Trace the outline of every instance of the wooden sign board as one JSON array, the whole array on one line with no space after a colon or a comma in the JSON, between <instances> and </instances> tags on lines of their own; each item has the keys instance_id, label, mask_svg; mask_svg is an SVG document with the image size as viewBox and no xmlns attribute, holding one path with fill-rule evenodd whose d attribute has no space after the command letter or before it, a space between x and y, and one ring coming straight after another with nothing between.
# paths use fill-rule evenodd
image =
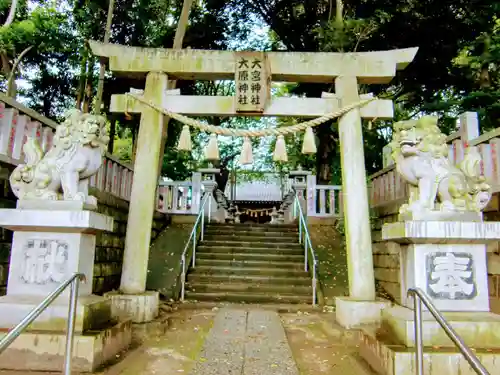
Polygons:
<instances>
[{"instance_id":1,"label":"wooden sign board","mask_svg":"<svg viewBox=\"0 0 500 375\"><path fill-rule=\"evenodd\" d=\"M271 75L269 62L265 53L261 52L234 52L236 65L235 72L235 86L236 90L235 101L235 108L237 112L263 113L270 98Z\"/></svg>"}]
</instances>

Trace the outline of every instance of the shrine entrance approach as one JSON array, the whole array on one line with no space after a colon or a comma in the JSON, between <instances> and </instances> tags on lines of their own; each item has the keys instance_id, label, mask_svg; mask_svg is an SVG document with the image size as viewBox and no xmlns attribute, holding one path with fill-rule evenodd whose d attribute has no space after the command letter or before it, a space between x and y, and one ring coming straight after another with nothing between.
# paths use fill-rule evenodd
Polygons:
<instances>
[{"instance_id":1,"label":"shrine entrance approach","mask_svg":"<svg viewBox=\"0 0 500 375\"><path fill-rule=\"evenodd\" d=\"M206 158L218 158L217 136L233 136L245 138L242 153L243 161L250 137L277 136L274 161L286 161L284 135L305 131L303 152L316 152L311 128L338 117L341 151L342 184L347 246L350 297L373 302L375 295L368 199L362 132L362 119L389 119L393 117L393 102L358 93L360 84L388 84L399 70L404 69L414 58L417 48L370 52L346 53L251 52L235 52L231 51L156 49L133 47L90 41L93 54L108 60L110 69L114 74L137 78L145 77L146 82L144 92L112 95L110 111L117 113L131 113L142 114L138 136L122 275L121 291L128 294L145 293L149 248L159 170L150 166L158 166L165 142L168 119L173 118L185 124L178 148L190 150L190 128L196 128L211 134ZM205 124L193 119L196 116L250 116L297 117L306 120L301 124L276 129L246 130L222 128ZM169 90L168 80L235 80L237 92L235 96L182 96L179 90ZM270 97L271 81L283 82L334 83L335 93L323 93L321 98Z\"/></svg>"}]
</instances>

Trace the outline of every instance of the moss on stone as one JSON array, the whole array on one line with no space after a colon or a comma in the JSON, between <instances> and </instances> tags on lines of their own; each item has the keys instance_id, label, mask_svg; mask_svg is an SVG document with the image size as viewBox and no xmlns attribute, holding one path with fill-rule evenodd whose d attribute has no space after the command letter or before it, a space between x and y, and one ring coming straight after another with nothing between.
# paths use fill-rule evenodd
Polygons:
<instances>
[{"instance_id":1,"label":"moss on stone","mask_svg":"<svg viewBox=\"0 0 500 375\"><path fill-rule=\"evenodd\" d=\"M180 291L181 257L192 229L192 224L173 224L164 230L156 239L151 246L148 267L147 290L158 290L164 297L177 299Z\"/></svg>"},{"instance_id":2,"label":"moss on stone","mask_svg":"<svg viewBox=\"0 0 500 375\"><path fill-rule=\"evenodd\" d=\"M312 244L316 254L318 262L318 279L320 283L324 298L325 305L334 305L334 298L338 296L344 296L348 295L348 282L347 257L343 238L334 225L310 225L309 228Z\"/></svg>"}]
</instances>

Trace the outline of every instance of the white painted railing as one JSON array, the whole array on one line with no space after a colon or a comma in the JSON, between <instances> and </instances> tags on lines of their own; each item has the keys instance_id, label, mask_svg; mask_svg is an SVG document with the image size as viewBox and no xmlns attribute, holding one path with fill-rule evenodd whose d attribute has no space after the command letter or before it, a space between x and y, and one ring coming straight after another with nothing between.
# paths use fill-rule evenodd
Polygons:
<instances>
[{"instance_id":1,"label":"white painted railing","mask_svg":"<svg viewBox=\"0 0 500 375\"><path fill-rule=\"evenodd\" d=\"M170 182L161 182L158 191L158 210L162 212L177 213L182 213L191 212L192 200L192 181L178 182L172 181Z\"/></svg>"},{"instance_id":2,"label":"white painted railing","mask_svg":"<svg viewBox=\"0 0 500 375\"><path fill-rule=\"evenodd\" d=\"M24 162L25 156L22 150L29 134L35 137L39 140L44 153L51 147L57 123L24 106L3 94L0 94L0 161L9 164L16 166ZM102 167L96 175L91 178L89 185L103 192L109 193L128 201L130 197L133 175L133 171L132 167L121 162L107 153Z\"/></svg>"},{"instance_id":3,"label":"white painted railing","mask_svg":"<svg viewBox=\"0 0 500 375\"><path fill-rule=\"evenodd\" d=\"M450 135L447 139L449 147L449 153L448 158L453 165L457 165L463 160L464 156L465 148L469 146L478 146L482 159L482 170L488 183L492 185L493 192L500 192L500 128L498 128L479 136L479 126L475 113L469 112L461 116L461 130ZM386 157L386 167L380 171L370 176L371 183L370 192L370 202L372 207L381 207L408 198L409 194L409 186L396 171L392 161ZM384 153L388 155L388 149Z\"/></svg>"},{"instance_id":4,"label":"white painted railing","mask_svg":"<svg viewBox=\"0 0 500 375\"><path fill-rule=\"evenodd\" d=\"M309 189L309 185L307 190L311 190L312 194L308 194L307 213L308 216L319 217L337 217L341 215L342 211L342 197L341 186L331 185L315 185Z\"/></svg>"},{"instance_id":5,"label":"white painted railing","mask_svg":"<svg viewBox=\"0 0 500 375\"><path fill-rule=\"evenodd\" d=\"M193 173L191 181L162 181L159 183L157 205L157 209L161 212L175 214L198 214L201 200L202 189L201 174L198 172Z\"/></svg>"}]
</instances>

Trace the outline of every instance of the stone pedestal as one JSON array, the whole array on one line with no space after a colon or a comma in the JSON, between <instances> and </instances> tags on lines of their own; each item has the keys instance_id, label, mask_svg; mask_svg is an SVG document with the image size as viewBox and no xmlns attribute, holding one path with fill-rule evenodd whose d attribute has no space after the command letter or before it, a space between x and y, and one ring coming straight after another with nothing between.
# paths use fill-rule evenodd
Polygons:
<instances>
[{"instance_id":1,"label":"stone pedestal","mask_svg":"<svg viewBox=\"0 0 500 375\"><path fill-rule=\"evenodd\" d=\"M386 224L382 229L382 240L392 241L400 244L400 279L402 304L408 308L413 309L413 298L407 298L407 290L412 287L418 287L426 293L440 311L489 311L489 300L487 276L486 249L487 242L498 240L500 236L500 222L456 222L434 221L408 221Z\"/></svg>"},{"instance_id":2,"label":"stone pedestal","mask_svg":"<svg viewBox=\"0 0 500 375\"><path fill-rule=\"evenodd\" d=\"M308 211L308 202L312 202L313 196L309 196L307 189L307 181L308 177L315 178L315 176L312 176L310 171L304 171L299 164L297 170L289 172L289 177L292 181L291 187L296 191L304 216L307 217ZM291 207L293 210L293 203Z\"/></svg>"},{"instance_id":3,"label":"stone pedestal","mask_svg":"<svg viewBox=\"0 0 500 375\"><path fill-rule=\"evenodd\" d=\"M402 306L395 306L384 309L381 314L382 322L378 330L371 331L365 328L361 333L360 354L381 375L413 375L415 371L415 338L413 297L407 298L407 290L412 287L418 287L427 294L448 322L468 346L472 347L487 369L494 374L496 361L500 360L500 316L489 312L489 305L486 258L486 247L489 241L497 241L500 237L500 222L480 222L477 215L471 214L468 221L408 221L385 224L382 230L382 239L393 242L400 247L400 287ZM470 368L454 345L423 304L422 322L424 351L424 373L433 375L457 373L469 373Z\"/></svg>"},{"instance_id":4,"label":"stone pedestal","mask_svg":"<svg viewBox=\"0 0 500 375\"><path fill-rule=\"evenodd\" d=\"M113 317L123 320L129 319L134 323L143 323L152 321L159 315L159 292L153 291L146 291L144 294L132 295L122 294L118 292L110 292L105 294L105 297L111 299L111 309Z\"/></svg>"},{"instance_id":5,"label":"stone pedestal","mask_svg":"<svg viewBox=\"0 0 500 375\"><path fill-rule=\"evenodd\" d=\"M219 209L214 195L217 188L217 184L215 180L215 175L221 171L216 168L206 168L198 170L202 176L202 181L201 181L203 188L205 194L209 193L213 195L209 202L207 202L204 209L205 211L205 216L210 218L210 221L225 223L225 212L223 208Z\"/></svg>"},{"instance_id":6,"label":"stone pedestal","mask_svg":"<svg viewBox=\"0 0 500 375\"><path fill-rule=\"evenodd\" d=\"M500 348L500 315L487 312L447 312L443 313L445 318L464 341L471 347L489 349ZM383 310L382 315L383 329L388 332L399 342L408 347L415 347L415 333L413 312L406 307L396 306ZM422 314L423 320L423 342L425 347L453 347L454 345L432 315L427 311Z\"/></svg>"},{"instance_id":7,"label":"stone pedestal","mask_svg":"<svg viewBox=\"0 0 500 375\"><path fill-rule=\"evenodd\" d=\"M111 301L103 297L92 295L92 284L96 237L97 231L113 231L113 218L84 209L83 205L76 202L25 202L19 202L17 209L0 209L0 226L14 231L11 253L7 291L7 295L0 298L0 330L7 331L18 323L50 293L75 273L84 273L88 281L79 287L75 334L75 369L82 371L91 371L110 359L130 344L130 323L124 322L118 323L111 318ZM8 348L0 357L0 368L23 370L57 371L61 369L65 346L61 344L65 341L70 288L67 288L36 320L25 333ZM46 347L39 346L39 342L52 343Z\"/></svg>"},{"instance_id":8,"label":"stone pedestal","mask_svg":"<svg viewBox=\"0 0 500 375\"><path fill-rule=\"evenodd\" d=\"M391 305L391 303L383 300L375 301L362 301L347 297L338 297L335 299L336 313L336 320L338 324L347 329L358 327L363 325L374 324L380 324L383 310Z\"/></svg>"}]
</instances>

